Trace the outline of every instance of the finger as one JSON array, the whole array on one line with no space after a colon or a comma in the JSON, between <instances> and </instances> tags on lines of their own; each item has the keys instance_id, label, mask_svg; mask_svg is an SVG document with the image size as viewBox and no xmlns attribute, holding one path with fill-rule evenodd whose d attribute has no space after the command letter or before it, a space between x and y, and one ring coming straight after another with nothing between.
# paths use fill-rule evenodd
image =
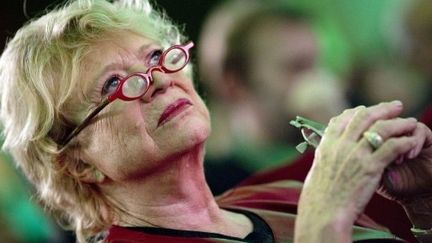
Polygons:
<instances>
[{"instance_id":1,"label":"finger","mask_svg":"<svg viewBox=\"0 0 432 243\"><path fill-rule=\"evenodd\" d=\"M410 134L416 129L417 125L417 120L414 118L395 118L388 120L380 120L375 123L368 131L377 133L381 137L384 142L391 137L400 136ZM359 143L361 147L366 147L372 153L376 148L373 147L365 136L363 135ZM403 159L403 156L398 157Z\"/></svg>"},{"instance_id":2,"label":"finger","mask_svg":"<svg viewBox=\"0 0 432 243\"><path fill-rule=\"evenodd\" d=\"M426 134L426 138L424 146L426 148L428 148L432 146L432 133L431 129L424 124L423 123L419 123L424 129L425 127Z\"/></svg>"},{"instance_id":3,"label":"finger","mask_svg":"<svg viewBox=\"0 0 432 243\"><path fill-rule=\"evenodd\" d=\"M356 141L359 140L360 136L362 136L363 132L367 130L374 123L379 120L384 120L394 118L398 116L402 111L403 104L399 101L395 101L391 102L384 102L377 105L362 109L359 109L354 115L350 123L346 127L343 135Z\"/></svg>"},{"instance_id":4,"label":"finger","mask_svg":"<svg viewBox=\"0 0 432 243\"><path fill-rule=\"evenodd\" d=\"M410 159L417 157L421 151L424 147L429 147L432 143L432 133L430 129L425 125L422 123L416 123L416 128L413 133L412 136L416 138L417 144L413 149L409 152L407 157Z\"/></svg>"},{"instance_id":5,"label":"finger","mask_svg":"<svg viewBox=\"0 0 432 243\"><path fill-rule=\"evenodd\" d=\"M391 137L399 136L403 135L412 134L417 128L417 120L414 118L393 118L395 119L385 120L380 120L374 123L368 130L370 132L375 132L379 134L383 139L384 141Z\"/></svg>"},{"instance_id":6,"label":"finger","mask_svg":"<svg viewBox=\"0 0 432 243\"><path fill-rule=\"evenodd\" d=\"M393 162L396 164L402 164L404 162L405 158L405 156L400 156Z\"/></svg>"},{"instance_id":7,"label":"finger","mask_svg":"<svg viewBox=\"0 0 432 243\"><path fill-rule=\"evenodd\" d=\"M366 108L365 106L357 106L357 107L345 110L339 115L330 119L328 126L326 129L326 133L330 133L336 136L340 136L343 132L348 124L351 120L353 116L358 110Z\"/></svg>"},{"instance_id":8,"label":"finger","mask_svg":"<svg viewBox=\"0 0 432 243\"><path fill-rule=\"evenodd\" d=\"M403 136L399 137L393 137L386 140L383 145L376 150L372 155L373 161L376 161L376 165L380 168L383 169L389 164L397 158L403 155L415 147L417 144L416 138L412 136Z\"/></svg>"}]
</instances>

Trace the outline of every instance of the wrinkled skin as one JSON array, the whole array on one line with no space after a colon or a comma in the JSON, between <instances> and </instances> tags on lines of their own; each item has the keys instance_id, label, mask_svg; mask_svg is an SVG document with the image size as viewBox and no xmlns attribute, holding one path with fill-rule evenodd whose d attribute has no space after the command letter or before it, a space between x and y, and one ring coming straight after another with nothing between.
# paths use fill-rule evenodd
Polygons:
<instances>
[{"instance_id":1,"label":"wrinkled skin","mask_svg":"<svg viewBox=\"0 0 432 243\"><path fill-rule=\"evenodd\" d=\"M432 132L423 124L419 123L415 132L420 135L415 135L421 139L418 144L423 144L423 147L419 146L409 155L401 158L398 162L391 165L386 169L383 179L383 184L380 188L380 193L385 196L393 200L400 202L401 204L408 203L414 200L420 195L425 196L429 195L432 196Z\"/></svg>"},{"instance_id":2,"label":"wrinkled skin","mask_svg":"<svg viewBox=\"0 0 432 243\"><path fill-rule=\"evenodd\" d=\"M362 106L347 110L337 117L332 118L316 151L314 164L309 173L300 199L295 236L297 242L350 242L352 225L382 181L384 181L386 186L382 187L382 191L395 200L402 201L409 197L411 199L420 192L428 192L427 188L430 183L431 167L430 130L412 118L396 118L402 113L402 104L398 102L389 102L366 108ZM366 131L378 132L383 138L384 142L378 149L374 150L362 135ZM385 170L393 161L398 161L397 170ZM418 174L417 170L423 170L423 175L419 178L412 178L412 172ZM382 180L382 175L386 171L386 179ZM388 178L400 178L391 182ZM410 166L416 162L417 166ZM404 158L410 158L406 162Z\"/></svg>"}]
</instances>

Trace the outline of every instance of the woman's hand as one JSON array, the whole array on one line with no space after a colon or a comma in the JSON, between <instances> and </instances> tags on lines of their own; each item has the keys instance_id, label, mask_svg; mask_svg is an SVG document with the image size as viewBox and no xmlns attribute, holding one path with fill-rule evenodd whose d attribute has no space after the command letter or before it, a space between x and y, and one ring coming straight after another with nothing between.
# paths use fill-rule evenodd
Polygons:
<instances>
[{"instance_id":1,"label":"woman's hand","mask_svg":"<svg viewBox=\"0 0 432 243\"><path fill-rule=\"evenodd\" d=\"M396 117L402 112L402 104L396 101L369 107L359 107L347 110L331 120L316 151L314 164L306 179L300 199L295 232L295 239L300 242L351 242L352 225L365 206L380 183L381 177L385 169L392 161L414 149L418 143L415 136L411 136L417 127L417 121L412 118L405 119ZM365 131L376 132L383 138L384 142L376 151L363 136Z\"/></svg>"},{"instance_id":2,"label":"woman's hand","mask_svg":"<svg viewBox=\"0 0 432 243\"><path fill-rule=\"evenodd\" d=\"M406 155L402 157L395 163L387 167L385 171L379 192L383 195L402 204L415 227L422 229L428 229L432 228L432 131L422 123L418 123L416 128L412 135L418 142L415 148Z\"/></svg>"}]
</instances>

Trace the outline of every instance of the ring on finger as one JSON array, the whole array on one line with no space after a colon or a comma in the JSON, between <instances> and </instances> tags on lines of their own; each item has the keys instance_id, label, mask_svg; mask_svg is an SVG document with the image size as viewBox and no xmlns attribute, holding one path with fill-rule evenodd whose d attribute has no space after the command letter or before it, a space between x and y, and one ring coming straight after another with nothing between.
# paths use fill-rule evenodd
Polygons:
<instances>
[{"instance_id":1,"label":"ring on finger","mask_svg":"<svg viewBox=\"0 0 432 243\"><path fill-rule=\"evenodd\" d=\"M382 137L376 132L367 131L363 133L363 136L368 142L374 150L378 149L383 143L384 141Z\"/></svg>"}]
</instances>

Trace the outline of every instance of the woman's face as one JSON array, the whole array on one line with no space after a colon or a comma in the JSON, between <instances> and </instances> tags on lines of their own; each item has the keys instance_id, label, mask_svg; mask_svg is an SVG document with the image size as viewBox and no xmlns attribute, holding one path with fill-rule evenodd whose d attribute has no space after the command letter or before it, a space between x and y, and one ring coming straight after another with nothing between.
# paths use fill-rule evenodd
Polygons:
<instances>
[{"instance_id":1,"label":"woman's face","mask_svg":"<svg viewBox=\"0 0 432 243\"><path fill-rule=\"evenodd\" d=\"M206 140L210 131L209 116L207 108L195 90L191 79L187 77L183 71L170 74L166 74L158 72L153 73L154 82L148 91L142 98L132 101L117 100L110 104L94 118L91 124L87 126L77 138L81 146L79 153L80 159L95 166L107 176L114 180L130 179L144 175L165 167L178 155L192 149ZM154 64L160 56L161 48L157 43L149 39L133 33L125 31L119 35L111 35L107 38L96 43L92 46L91 51L82 61L82 70L79 77L81 87L77 88L75 97L69 105L77 107L83 103L81 97L88 97L92 105L96 106L105 96L114 90L118 75L122 77L135 72L146 72L150 64ZM82 120L86 114L85 109L77 120Z\"/></svg>"}]
</instances>

